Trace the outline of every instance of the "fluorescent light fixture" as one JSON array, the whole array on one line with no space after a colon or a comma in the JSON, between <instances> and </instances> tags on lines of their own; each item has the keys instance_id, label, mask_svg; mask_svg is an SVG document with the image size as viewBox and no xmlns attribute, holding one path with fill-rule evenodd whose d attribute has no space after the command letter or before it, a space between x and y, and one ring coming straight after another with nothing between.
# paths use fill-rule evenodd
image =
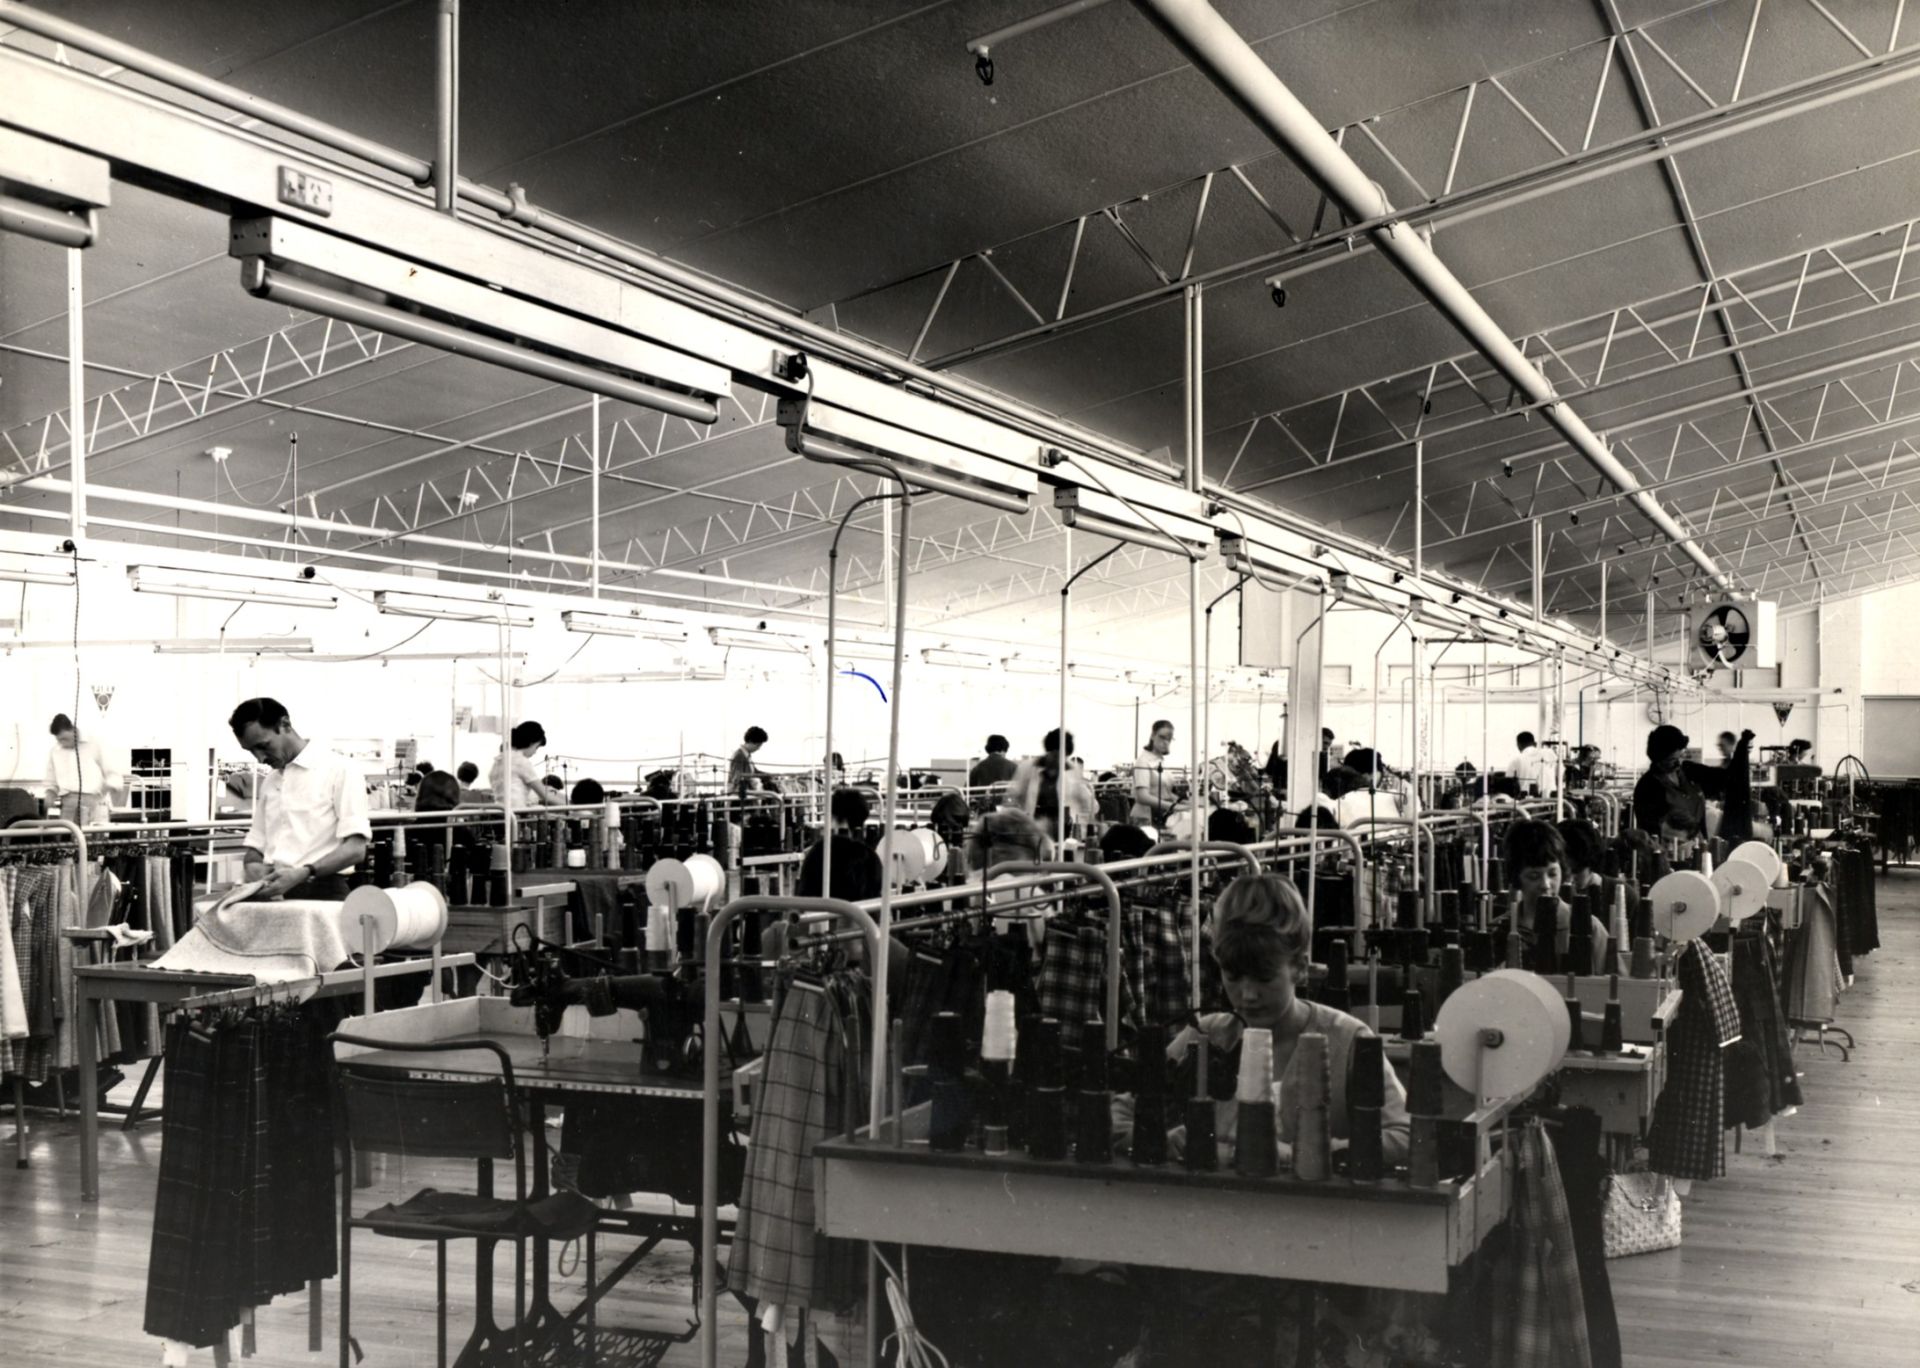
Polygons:
<instances>
[{"instance_id":1,"label":"fluorescent light fixture","mask_svg":"<svg viewBox=\"0 0 1920 1368\"><path fill-rule=\"evenodd\" d=\"M232 222L229 254L242 259L242 287L258 297L372 329L703 424L718 421L717 398L731 394L731 375L726 368L487 286L455 277L297 223L269 216ZM402 309L352 292L354 287L416 306ZM349 288L319 282L309 277L316 273ZM293 266L304 274L288 274L281 266Z\"/></svg>"},{"instance_id":2,"label":"fluorescent light fixture","mask_svg":"<svg viewBox=\"0 0 1920 1368\"><path fill-rule=\"evenodd\" d=\"M12 130L0 130L0 232L17 233L68 248L86 248L97 239L96 210L110 204L111 172L107 161Z\"/></svg>"},{"instance_id":3,"label":"fluorescent light fixture","mask_svg":"<svg viewBox=\"0 0 1920 1368\"><path fill-rule=\"evenodd\" d=\"M686 642L688 633L684 625L645 618L637 614L622 615L578 610L566 610L560 615L566 631L585 634L617 636L672 642Z\"/></svg>"},{"instance_id":4,"label":"fluorescent light fixture","mask_svg":"<svg viewBox=\"0 0 1920 1368\"><path fill-rule=\"evenodd\" d=\"M806 654L810 648L803 638L790 635L745 629L710 627L707 632L713 645L726 648L737 648L796 654Z\"/></svg>"},{"instance_id":5,"label":"fluorescent light fixture","mask_svg":"<svg viewBox=\"0 0 1920 1368\"><path fill-rule=\"evenodd\" d=\"M836 659L848 659L887 662L893 661L895 652L892 643L840 639L833 642L833 649Z\"/></svg>"},{"instance_id":6,"label":"fluorescent light fixture","mask_svg":"<svg viewBox=\"0 0 1920 1368\"><path fill-rule=\"evenodd\" d=\"M1059 667L1058 663L1040 658L1015 655L1002 659L1002 668L1009 673L1033 675L1058 675Z\"/></svg>"},{"instance_id":7,"label":"fluorescent light fixture","mask_svg":"<svg viewBox=\"0 0 1920 1368\"><path fill-rule=\"evenodd\" d=\"M922 651L922 658L927 664L982 670L991 668L992 658L984 654L941 648L929 648Z\"/></svg>"},{"instance_id":8,"label":"fluorescent light fixture","mask_svg":"<svg viewBox=\"0 0 1920 1368\"><path fill-rule=\"evenodd\" d=\"M380 589L373 595L377 611L383 614L413 618L456 621L523 628L531 628L534 623L533 611L526 606L491 598L487 600L454 598Z\"/></svg>"},{"instance_id":9,"label":"fluorescent light fixture","mask_svg":"<svg viewBox=\"0 0 1920 1368\"><path fill-rule=\"evenodd\" d=\"M810 460L836 465L873 467L882 463L893 466L911 485L1019 514L1027 513L1039 480L1033 471L848 411L802 398L781 398L776 421L787 430L787 449Z\"/></svg>"},{"instance_id":10,"label":"fluorescent light fixture","mask_svg":"<svg viewBox=\"0 0 1920 1368\"><path fill-rule=\"evenodd\" d=\"M12 553L0 553L0 581L34 585L64 586L71 587L76 581L71 562L50 556L16 555Z\"/></svg>"},{"instance_id":11,"label":"fluorescent light fixture","mask_svg":"<svg viewBox=\"0 0 1920 1368\"><path fill-rule=\"evenodd\" d=\"M1136 685L1151 687L1174 687L1180 682L1178 677L1170 673L1159 673L1144 671L1127 671L1126 676L1127 681Z\"/></svg>"},{"instance_id":12,"label":"fluorescent light fixture","mask_svg":"<svg viewBox=\"0 0 1920 1368\"><path fill-rule=\"evenodd\" d=\"M129 585L136 592L218 601L333 610L339 605L336 593L327 586L300 581L286 581L216 573L213 579L189 578L162 567L135 565L128 568Z\"/></svg>"},{"instance_id":13,"label":"fluorescent light fixture","mask_svg":"<svg viewBox=\"0 0 1920 1368\"><path fill-rule=\"evenodd\" d=\"M1123 682L1126 677L1123 671L1113 667L1075 662L1069 662L1069 673L1075 677L1094 681Z\"/></svg>"},{"instance_id":14,"label":"fluorescent light fixture","mask_svg":"<svg viewBox=\"0 0 1920 1368\"><path fill-rule=\"evenodd\" d=\"M247 638L229 637L225 638L182 638L155 642L154 649L157 654L201 655L277 653L309 655L313 653L312 641L307 638L281 637Z\"/></svg>"},{"instance_id":15,"label":"fluorescent light fixture","mask_svg":"<svg viewBox=\"0 0 1920 1368\"><path fill-rule=\"evenodd\" d=\"M1214 528L1204 521L1158 510L1132 507L1128 502L1093 489L1065 484L1055 490L1055 505L1068 527L1163 551L1185 558L1191 555L1204 555L1214 542Z\"/></svg>"}]
</instances>

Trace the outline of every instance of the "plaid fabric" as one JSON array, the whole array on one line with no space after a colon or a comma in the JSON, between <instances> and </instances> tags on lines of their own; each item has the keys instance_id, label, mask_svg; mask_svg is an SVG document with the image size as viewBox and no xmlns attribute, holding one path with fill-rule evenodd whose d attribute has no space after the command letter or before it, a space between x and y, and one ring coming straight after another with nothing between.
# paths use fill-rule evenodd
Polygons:
<instances>
[{"instance_id":1,"label":"plaid fabric","mask_svg":"<svg viewBox=\"0 0 1920 1368\"><path fill-rule=\"evenodd\" d=\"M1494 1353L1495 1368L1593 1368L1573 1227L1558 1165L1541 1123L1536 1120L1523 1129L1517 1139L1517 1179L1513 1207L1514 1249L1497 1276L1497 1305L1505 1311L1495 1324Z\"/></svg>"},{"instance_id":2,"label":"plaid fabric","mask_svg":"<svg viewBox=\"0 0 1920 1368\"><path fill-rule=\"evenodd\" d=\"M859 1258L845 1241L827 1241L816 1233L811 1149L821 1139L861 1119L867 1101L864 1048L867 1027L861 1008L862 975L837 975L827 987L797 979L787 993L765 1054L765 1075L758 1099L729 1264L729 1288L742 1295L783 1307L845 1306L856 1294Z\"/></svg>"},{"instance_id":3,"label":"plaid fabric","mask_svg":"<svg viewBox=\"0 0 1920 1368\"><path fill-rule=\"evenodd\" d=\"M144 1329L148 1334L204 1347L213 1343L233 1322L209 1316L199 1265L202 1252L210 1243L221 1197L212 1188L224 1138L218 1129L221 1100L216 1077L220 1051L216 1037L198 1033L183 1016L173 1021L166 1044L164 1125L149 1263Z\"/></svg>"},{"instance_id":4,"label":"plaid fabric","mask_svg":"<svg viewBox=\"0 0 1920 1368\"><path fill-rule=\"evenodd\" d=\"M1144 960L1136 981L1140 986L1141 1011L1146 1023L1168 1025L1185 1022L1195 1007L1192 995L1192 948L1194 921L1188 900L1183 897L1154 902L1143 909Z\"/></svg>"},{"instance_id":5,"label":"plaid fabric","mask_svg":"<svg viewBox=\"0 0 1920 1368\"><path fill-rule=\"evenodd\" d=\"M1768 1116L1802 1105L1802 1096L1791 1057L1790 1034L1781 1007L1775 954L1769 937L1763 931L1737 934L1732 941L1732 986L1738 1007L1743 1038L1754 1045L1765 1075L1764 1092Z\"/></svg>"},{"instance_id":6,"label":"plaid fabric","mask_svg":"<svg viewBox=\"0 0 1920 1368\"><path fill-rule=\"evenodd\" d=\"M1104 1015L1106 933L1093 927L1054 923L1048 926L1037 982L1041 1012L1071 1026Z\"/></svg>"},{"instance_id":7,"label":"plaid fabric","mask_svg":"<svg viewBox=\"0 0 1920 1368\"><path fill-rule=\"evenodd\" d=\"M1658 1100L1648 1139L1650 1170L1678 1178L1711 1179L1724 1174L1724 1071L1722 1051L1741 1037L1739 1012L1725 971L1703 941L1690 941L1675 961L1677 982L1683 994L1681 1009L1668 1035L1668 1081Z\"/></svg>"}]
</instances>

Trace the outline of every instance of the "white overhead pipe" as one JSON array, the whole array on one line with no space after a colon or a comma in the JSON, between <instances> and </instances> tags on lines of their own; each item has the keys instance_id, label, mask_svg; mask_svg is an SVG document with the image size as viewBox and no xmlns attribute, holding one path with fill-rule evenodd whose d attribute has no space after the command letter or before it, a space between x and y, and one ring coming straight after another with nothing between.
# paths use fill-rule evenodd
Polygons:
<instances>
[{"instance_id":1,"label":"white overhead pipe","mask_svg":"<svg viewBox=\"0 0 1920 1368\"><path fill-rule=\"evenodd\" d=\"M1391 215L1394 209L1381 187L1341 148L1265 62L1207 0L1135 0L1138 7L1352 220L1384 219L1367 237L1530 404L1536 405L1573 448L1617 488L1721 589L1732 592L1733 581L1610 451L1471 295L1412 225Z\"/></svg>"}]
</instances>

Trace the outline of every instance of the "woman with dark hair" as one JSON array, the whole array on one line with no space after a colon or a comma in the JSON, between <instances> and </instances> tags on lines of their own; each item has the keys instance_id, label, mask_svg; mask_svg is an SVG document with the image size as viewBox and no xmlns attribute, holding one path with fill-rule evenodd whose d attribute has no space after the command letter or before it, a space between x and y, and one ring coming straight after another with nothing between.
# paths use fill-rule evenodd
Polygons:
<instances>
[{"instance_id":1,"label":"woman with dark hair","mask_svg":"<svg viewBox=\"0 0 1920 1368\"><path fill-rule=\"evenodd\" d=\"M504 806L510 794L514 809L518 811L565 803L563 791L546 786L532 763L534 757L546 744L547 738L542 725L535 721L523 721L513 727L509 739L510 750L496 756L490 768L490 779L494 800Z\"/></svg>"},{"instance_id":2,"label":"woman with dark hair","mask_svg":"<svg viewBox=\"0 0 1920 1368\"><path fill-rule=\"evenodd\" d=\"M1691 839L1705 834L1707 797L1717 797L1725 802L1720 834L1737 843L1751 836L1751 796L1748 757L1753 732L1743 731L1724 767L1704 765L1684 758L1690 739L1677 727L1664 723L1650 733L1645 752L1651 766L1635 786L1633 801L1635 825L1653 835L1664 838Z\"/></svg>"}]
</instances>

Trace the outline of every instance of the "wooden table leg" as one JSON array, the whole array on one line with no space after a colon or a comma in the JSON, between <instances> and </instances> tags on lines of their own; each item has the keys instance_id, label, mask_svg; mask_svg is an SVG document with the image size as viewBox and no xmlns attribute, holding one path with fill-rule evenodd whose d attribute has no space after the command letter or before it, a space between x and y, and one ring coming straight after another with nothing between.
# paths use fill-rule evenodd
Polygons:
<instances>
[{"instance_id":1,"label":"wooden table leg","mask_svg":"<svg viewBox=\"0 0 1920 1368\"><path fill-rule=\"evenodd\" d=\"M99 1198L99 1130L95 1014L98 1001L83 977L78 985L78 1038L77 1045L81 1081L81 1193L83 1202L97 1202Z\"/></svg>"}]
</instances>

